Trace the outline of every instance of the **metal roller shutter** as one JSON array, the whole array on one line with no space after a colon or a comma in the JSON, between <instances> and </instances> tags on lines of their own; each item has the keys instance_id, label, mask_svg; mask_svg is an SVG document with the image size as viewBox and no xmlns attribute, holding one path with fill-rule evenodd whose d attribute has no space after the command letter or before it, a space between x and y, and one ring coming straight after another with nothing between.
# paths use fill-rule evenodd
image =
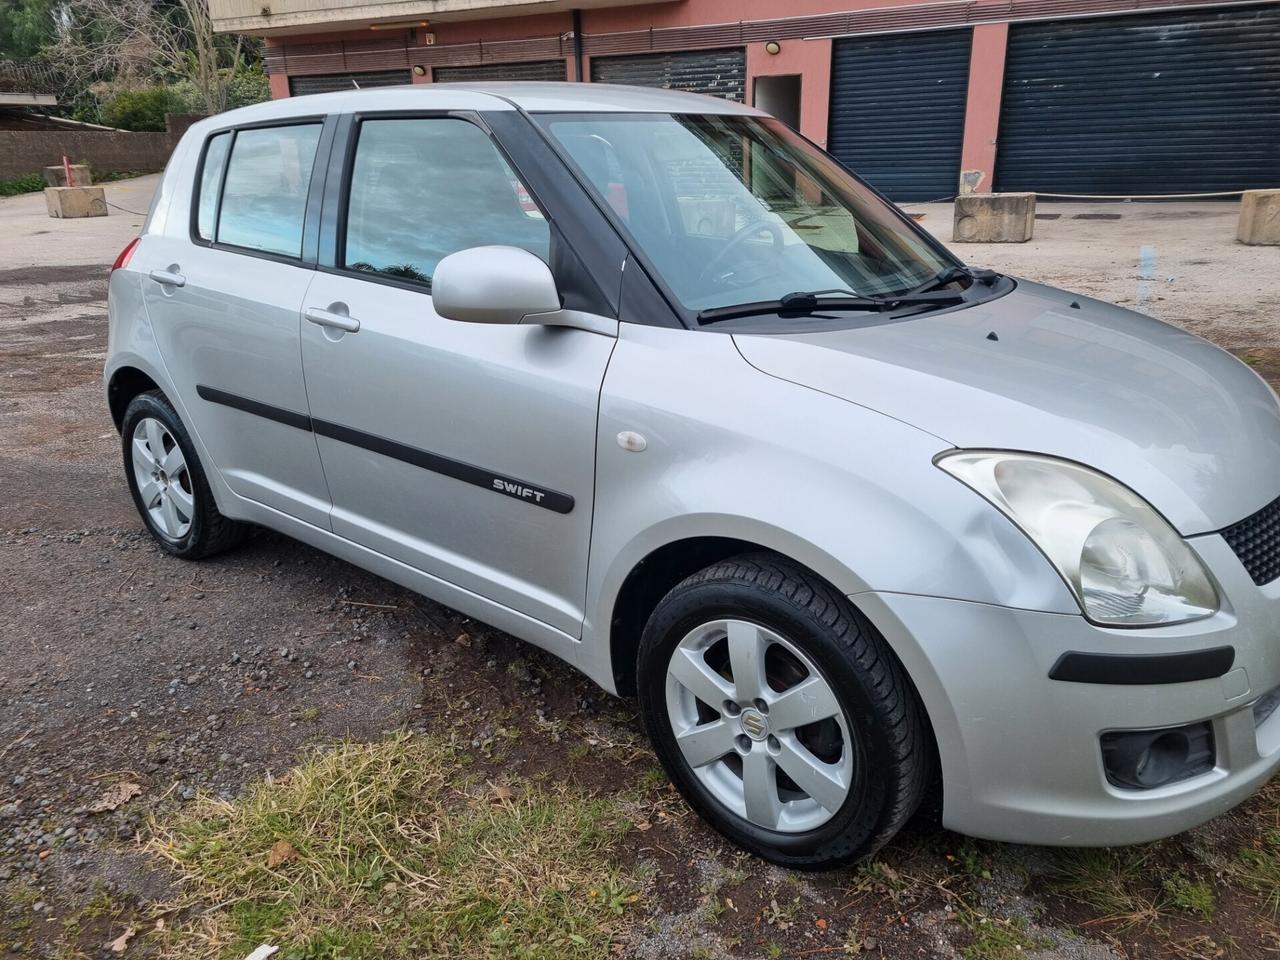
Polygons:
<instances>
[{"instance_id":1,"label":"metal roller shutter","mask_svg":"<svg viewBox=\"0 0 1280 960\"><path fill-rule=\"evenodd\" d=\"M709 95L740 102L745 99L746 73L745 52L742 48L592 58L591 77L593 82L613 83L664 88Z\"/></svg>"},{"instance_id":2,"label":"metal roller shutter","mask_svg":"<svg viewBox=\"0 0 1280 960\"><path fill-rule=\"evenodd\" d=\"M963 29L870 36L837 40L834 44L828 151L894 201L940 199L958 193L972 31Z\"/></svg>"},{"instance_id":3,"label":"metal roller shutter","mask_svg":"<svg viewBox=\"0 0 1280 960\"><path fill-rule=\"evenodd\" d=\"M498 63L457 67L436 67L433 71L433 81L438 82L527 81L565 81L567 76L565 60L542 61L517 63Z\"/></svg>"},{"instance_id":4,"label":"metal roller shutter","mask_svg":"<svg viewBox=\"0 0 1280 960\"><path fill-rule=\"evenodd\" d=\"M289 77L289 89L291 97L355 89L357 86L361 89L409 84L412 76L408 70L391 70L386 71L347 73L319 75L302 75Z\"/></svg>"},{"instance_id":5,"label":"metal roller shutter","mask_svg":"<svg viewBox=\"0 0 1280 960\"><path fill-rule=\"evenodd\" d=\"M1194 193L1280 186L1280 7L1269 6L1014 25L1011 29L997 151L996 186L998 190L1094 194Z\"/></svg>"}]
</instances>

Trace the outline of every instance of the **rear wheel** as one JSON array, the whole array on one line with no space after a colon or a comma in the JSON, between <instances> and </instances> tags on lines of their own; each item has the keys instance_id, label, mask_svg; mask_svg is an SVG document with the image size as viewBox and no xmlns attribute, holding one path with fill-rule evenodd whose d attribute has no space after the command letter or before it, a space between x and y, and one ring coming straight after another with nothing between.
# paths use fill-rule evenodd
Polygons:
<instances>
[{"instance_id":1,"label":"rear wheel","mask_svg":"<svg viewBox=\"0 0 1280 960\"><path fill-rule=\"evenodd\" d=\"M244 537L244 526L222 515L218 510L188 432L170 403L159 391L151 391L134 397L126 409L121 430L125 471L134 502L150 533L165 551L185 559L200 559L231 547Z\"/></svg>"},{"instance_id":2,"label":"rear wheel","mask_svg":"<svg viewBox=\"0 0 1280 960\"><path fill-rule=\"evenodd\" d=\"M727 560L687 578L662 600L646 625L639 655L640 701L646 726L665 769L695 809L717 829L742 846L774 862L797 868L827 868L869 855L890 839L918 807L931 766L925 724L913 690L884 640L844 597L805 569L767 554Z\"/></svg>"}]
</instances>

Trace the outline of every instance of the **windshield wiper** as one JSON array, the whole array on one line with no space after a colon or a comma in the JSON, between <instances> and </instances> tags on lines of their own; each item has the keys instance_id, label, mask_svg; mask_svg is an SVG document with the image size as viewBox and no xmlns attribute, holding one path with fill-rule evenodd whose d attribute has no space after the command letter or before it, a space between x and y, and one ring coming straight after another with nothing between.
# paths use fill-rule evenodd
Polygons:
<instances>
[{"instance_id":1,"label":"windshield wiper","mask_svg":"<svg viewBox=\"0 0 1280 960\"><path fill-rule=\"evenodd\" d=\"M980 283L990 287L1000 275L990 269L971 268L964 266L953 266L944 269L928 280L909 290L899 296L909 298L934 291L941 287L961 279L968 279L974 284ZM885 297L886 300L896 300L898 297Z\"/></svg>"},{"instance_id":2,"label":"windshield wiper","mask_svg":"<svg viewBox=\"0 0 1280 960\"><path fill-rule=\"evenodd\" d=\"M759 315L778 314L784 316L807 316L821 310L885 311L896 307L927 304L938 305L960 302L964 298L960 292L922 293L909 292L901 295L878 297L861 296L843 289L813 291L797 291L786 294L777 300L761 301L704 309L695 317L701 326L725 320Z\"/></svg>"},{"instance_id":3,"label":"windshield wiper","mask_svg":"<svg viewBox=\"0 0 1280 960\"><path fill-rule=\"evenodd\" d=\"M777 314L792 316L809 315L820 309L881 311L890 305L886 301L854 295L840 296L825 296L829 291L796 291L785 295L778 299L745 303L705 309L697 313L696 320L702 325L730 319L760 315Z\"/></svg>"}]
</instances>

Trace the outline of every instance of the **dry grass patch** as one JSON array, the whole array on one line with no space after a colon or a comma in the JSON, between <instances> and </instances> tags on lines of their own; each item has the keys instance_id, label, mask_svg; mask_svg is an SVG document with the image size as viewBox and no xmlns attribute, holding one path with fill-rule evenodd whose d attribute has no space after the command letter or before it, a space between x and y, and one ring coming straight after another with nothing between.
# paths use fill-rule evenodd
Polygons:
<instances>
[{"instance_id":1,"label":"dry grass patch","mask_svg":"<svg viewBox=\"0 0 1280 960\"><path fill-rule=\"evenodd\" d=\"M1085 905L1098 912L1102 920L1118 923L1125 927L1153 922L1158 916L1156 905L1143 889L1148 863L1154 855L1154 846L1113 848L1062 848L1051 851L1052 866L1049 872L1051 888L1061 895Z\"/></svg>"},{"instance_id":2,"label":"dry grass patch","mask_svg":"<svg viewBox=\"0 0 1280 960\"><path fill-rule=\"evenodd\" d=\"M560 788L470 782L452 746L435 739L402 735L377 744L346 743L317 752L274 784L261 784L235 803L204 797L174 817L154 823L149 848L171 861L185 879L180 921L157 935L164 956L187 958L241 957L262 942L281 945L278 960L433 957L498 958L580 958L604 956L624 926L626 908L637 899L630 877L610 862L626 823L611 803Z\"/></svg>"}]
</instances>

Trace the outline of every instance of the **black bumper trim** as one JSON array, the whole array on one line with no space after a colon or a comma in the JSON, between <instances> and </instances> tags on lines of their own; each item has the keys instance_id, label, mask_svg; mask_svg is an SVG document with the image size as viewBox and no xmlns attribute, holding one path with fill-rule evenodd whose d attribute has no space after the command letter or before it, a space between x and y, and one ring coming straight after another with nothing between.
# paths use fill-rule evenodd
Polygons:
<instances>
[{"instance_id":1,"label":"black bumper trim","mask_svg":"<svg viewBox=\"0 0 1280 960\"><path fill-rule=\"evenodd\" d=\"M1062 654L1049 672L1049 679L1061 681L1113 685L1150 685L1188 682L1219 677L1227 673L1234 663L1235 651L1230 645L1183 653L1139 655L1102 654L1071 651Z\"/></svg>"}]
</instances>

